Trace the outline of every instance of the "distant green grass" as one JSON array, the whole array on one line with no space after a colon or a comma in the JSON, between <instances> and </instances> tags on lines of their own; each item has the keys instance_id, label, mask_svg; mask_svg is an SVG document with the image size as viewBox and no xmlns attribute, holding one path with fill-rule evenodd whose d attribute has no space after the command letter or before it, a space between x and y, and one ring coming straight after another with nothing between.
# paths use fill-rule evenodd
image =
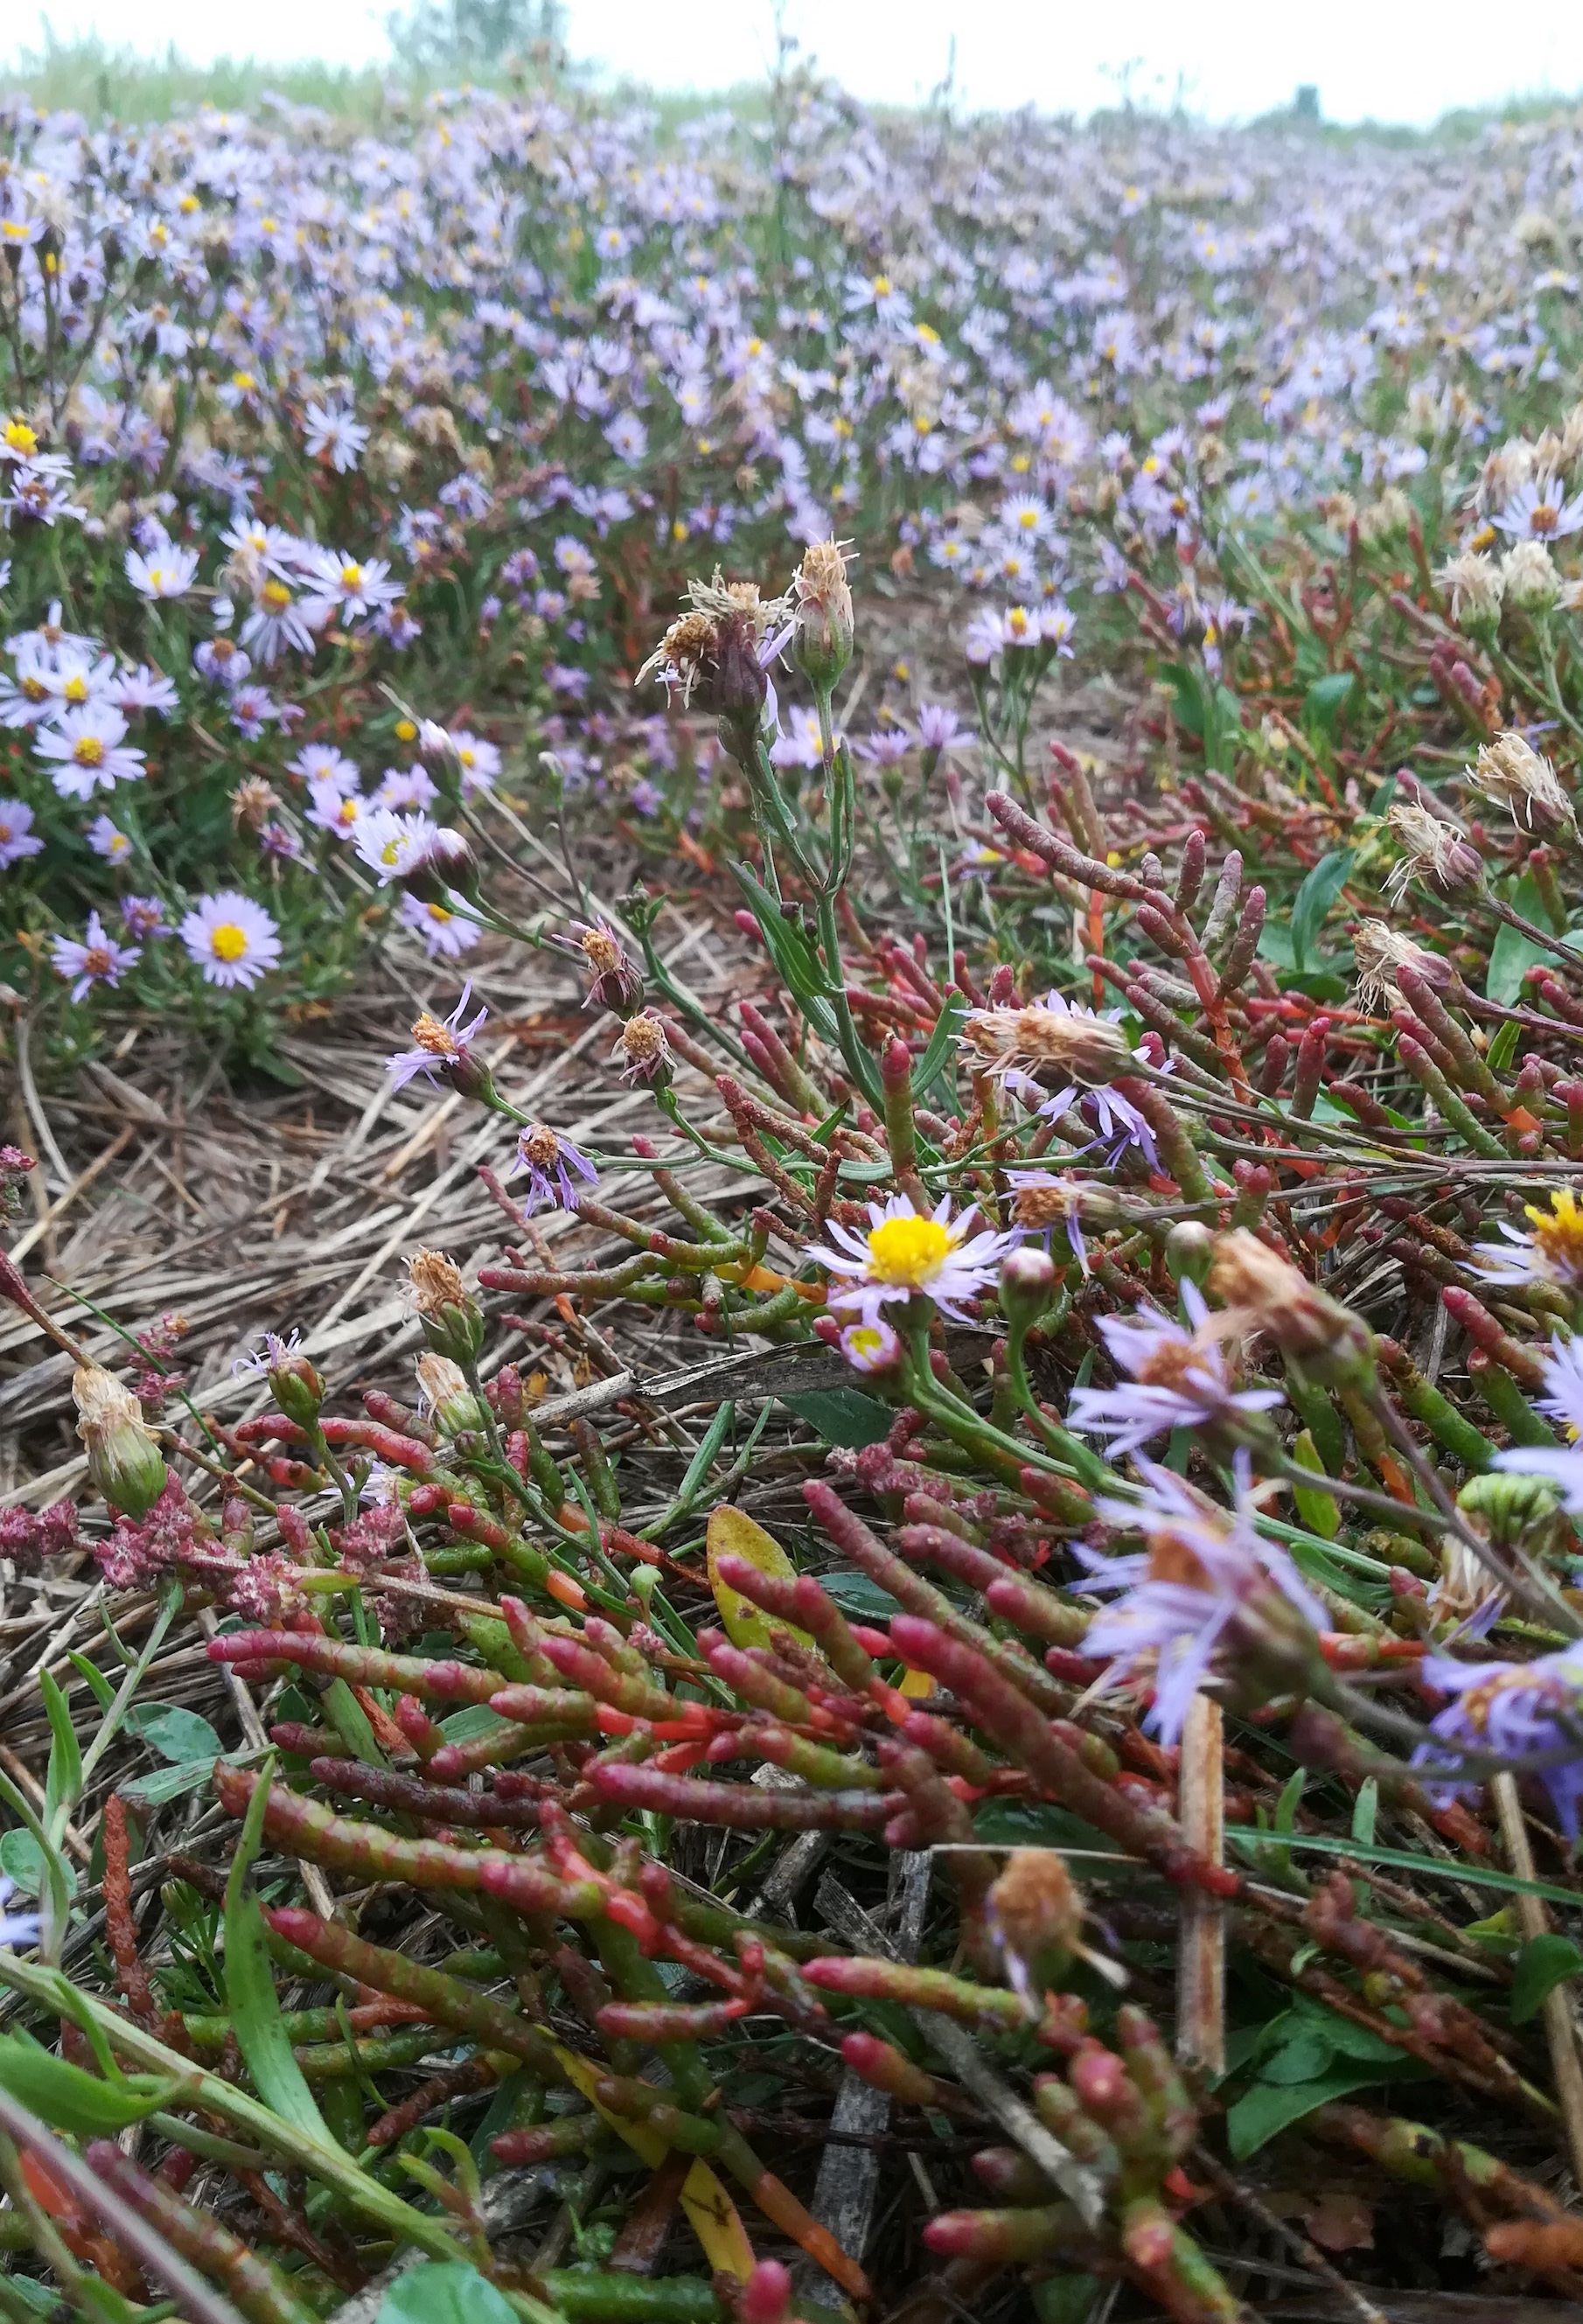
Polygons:
<instances>
[{"instance_id":1,"label":"distant green grass","mask_svg":"<svg viewBox=\"0 0 1583 2324\"><path fill-rule=\"evenodd\" d=\"M43 110L77 110L92 122L143 123L190 114L207 105L220 110L253 111L273 97L361 125L395 124L405 110L438 87L465 85L501 88L523 85L524 74L510 69L457 77L411 75L392 64L355 69L312 62L281 64L229 56L202 67L181 56L171 43L161 57L107 44L95 34L62 42L45 32L42 48L23 50L15 64L0 63L0 93L21 88ZM1337 146L1372 143L1394 145L1468 144L1496 124L1521 125L1578 114L1583 98L1542 92L1485 107L1457 109L1424 130L1383 121L1344 126L1275 110L1250 125L1259 129L1284 128ZM759 84L712 92L655 92L635 78L625 78L605 93L611 101L648 105L658 117L662 135L703 113L726 109L739 121L762 122L769 113L768 86ZM1108 111L1094 125L1117 125L1122 114ZM880 114L899 115L907 108L879 107Z\"/></svg>"}]
</instances>

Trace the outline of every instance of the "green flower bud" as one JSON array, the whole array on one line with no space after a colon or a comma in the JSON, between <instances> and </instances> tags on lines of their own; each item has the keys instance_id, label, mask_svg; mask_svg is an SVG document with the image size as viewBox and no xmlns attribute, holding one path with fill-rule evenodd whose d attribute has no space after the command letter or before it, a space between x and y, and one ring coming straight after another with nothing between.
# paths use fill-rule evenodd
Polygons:
<instances>
[{"instance_id":1,"label":"green flower bud","mask_svg":"<svg viewBox=\"0 0 1583 2324\"><path fill-rule=\"evenodd\" d=\"M408 1261L421 1327L431 1351L461 1366L474 1364L483 1344L484 1321L480 1305L466 1290L459 1271L445 1253L422 1249Z\"/></svg>"}]
</instances>

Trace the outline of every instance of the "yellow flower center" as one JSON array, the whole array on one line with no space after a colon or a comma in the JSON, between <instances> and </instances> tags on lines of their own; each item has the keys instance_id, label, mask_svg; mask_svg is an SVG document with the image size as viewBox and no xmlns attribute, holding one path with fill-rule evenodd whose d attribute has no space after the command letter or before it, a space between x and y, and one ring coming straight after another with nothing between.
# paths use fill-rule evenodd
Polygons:
<instances>
[{"instance_id":1,"label":"yellow flower center","mask_svg":"<svg viewBox=\"0 0 1583 2324\"><path fill-rule=\"evenodd\" d=\"M399 862L401 852L401 840L394 837L387 841L381 852L381 859L383 863L392 867Z\"/></svg>"},{"instance_id":2,"label":"yellow flower center","mask_svg":"<svg viewBox=\"0 0 1583 2324\"><path fill-rule=\"evenodd\" d=\"M871 289L876 298L882 298L889 295L892 288L890 278L883 274L879 274L871 279Z\"/></svg>"},{"instance_id":3,"label":"yellow flower center","mask_svg":"<svg viewBox=\"0 0 1583 2324\"><path fill-rule=\"evenodd\" d=\"M470 769L476 764L476 752L469 747L460 747L457 753L460 763L463 767Z\"/></svg>"},{"instance_id":4,"label":"yellow flower center","mask_svg":"<svg viewBox=\"0 0 1583 2324\"><path fill-rule=\"evenodd\" d=\"M74 746L73 756L75 762L86 768L96 769L103 765L106 756L106 746L100 738L91 735L79 738Z\"/></svg>"},{"instance_id":5,"label":"yellow flower center","mask_svg":"<svg viewBox=\"0 0 1583 2324\"><path fill-rule=\"evenodd\" d=\"M447 908L432 902L426 907L429 918L437 925L446 924L454 916Z\"/></svg>"},{"instance_id":6,"label":"yellow flower center","mask_svg":"<svg viewBox=\"0 0 1583 2324\"><path fill-rule=\"evenodd\" d=\"M30 456L37 447L38 438L35 431L22 420L13 420L6 424L4 432L4 441L8 449Z\"/></svg>"},{"instance_id":7,"label":"yellow flower center","mask_svg":"<svg viewBox=\"0 0 1583 2324\"><path fill-rule=\"evenodd\" d=\"M952 1250L952 1238L946 1227L933 1219L904 1216L886 1221L868 1233L869 1273L874 1280L911 1289L920 1288L936 1274Z\"/></svg>"},{"instance_id":8,"label":"yellow flower center","mask_svg":"<svg viewBox=\"0 0 1583 2324\"><path fill-rule=\"evenodd\" d=\"M1019 512L1017 521L1021 529L1030 531L1035 530L1039 520L1037 510L1025 509Z\"/></svg>"},{"instance_id":9,"label":"yellow flower center","mask_svg":"<svg viewBox=\"0 0 1583 2324\"><path fill-rule=\"evenodd\" d=\"M274 612L281 611L290 604L290 591L278 580L272 579L265 584L261 595L263 604Z\"/></svg>"},{"instance_id":10,"label":"yellow flower center","mask_svg":"<svg viewBox=\"0 0 1583 2324\"><path fill-rule=\"evenodd\" d=\"M67 680L61 690L63 699L77 706L87 701L88 690L85 679L79 675L74 675Z\"/></svg>"},{"instance_id":11,"label":"yellow flower center","mask_svg":"<svg viewBox=\"0 0 1583 2324\"><path fill-rule=\"evenodd\" d=\"M1532 1222L1534 1242L1543 1268L1557 1281L1583 1286L1583 1213L1572 1190L1567 1189L1551 1194L1550 1213L1531 1205L1525 1206L1527 1218Z\"/></svg>"},{"instance_id":12,"label":"yellow flower center","mask_svg":"<svg viewBox=\"0 0 1583 2324\"><path fill-rule=\"evenodd\" d=\"M878 1327L860 1325L851 1329L847 1335L847 1344L851 1353L864 1360L877 1360L884 1352L887 1343L885 1335Z\"/></svg>"},{"instance_id":13,"label":"yellow flower center","mask_svg":"<svg viewBox=\"0 0 1583 2324\"><path fill-rule=\"evenodd\" d=\"M1547 534L1554 530L1560 517L1560 510L1550 504L1542 503L1535 506L1531 515L1531 529L1535 535Z\"/></svg>"},{"instance_id":14,"label":"yellow flower center","mask_svg":"<svg viewBox=\"0 0 1583 2324\"><path fill-rule=\"evenodd\" d=\"M461 1053L447 1027L427 1011L421 1012L411 1029L415 1045L428 1054L444 1058L455 1057Z\"/></svg>"},{"instance_id":15,"label":"yellow flower center","mask_svg":"<svg viewBox=\"0 0 1583 2324\"><path fill-rule=\"evenodd\" d=\"M341 567L340 579L343 587L348 589L359 588L363 583L364 574L362 567L355 563L347 563Z\"/></svg>"},{"instance_id":16,"label":"yellow flower center","mask_svg":"<svg viewBox=\"0 0 1583 2324\"><path fill-rule=\"evenodd\" d=\"M250 392L256 387L256 380L251 373L239 370L233 374L233 386L243 392Z\"/></svg>"},{"instance_id":17,"label":"yellow flower center","mask_svg":"<svg viewBox=\"0 0 1583 2324\"><path fill-rule=\"evenodd\" d=\"M211 950L216 957L228 964L243 959L248 948L247 937L244 930L235 923L225 922L218 925L212 930L210 937Z\"/></svg>"},{"instance_id":18,"label":"yellow flower center","mask_svg":"<svg viewBox=\"0 0 1583 2324\"><path fill-rule=\"evenodd\" d=\"M401 719L397 724L394 730L396 739L403 743L410 743L416 739L418 731L416 726L410 720Z\"/></svg>"}]
</instances>

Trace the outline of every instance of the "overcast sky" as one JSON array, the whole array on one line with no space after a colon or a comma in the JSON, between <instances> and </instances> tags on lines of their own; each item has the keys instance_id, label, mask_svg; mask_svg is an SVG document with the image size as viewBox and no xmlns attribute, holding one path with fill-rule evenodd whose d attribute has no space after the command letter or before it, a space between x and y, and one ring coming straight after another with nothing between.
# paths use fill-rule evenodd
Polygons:
<instances>
[{"instance_id":1,"label":"overcast sky","mask_svg":"<svg viewBox=\"0 0 1583 2324\"><path fill-rule=\"evenodd\" d=\"M786 24L824 69L864 99L907 102L944 77L954 34L956 88L967 105L1087 111L1112 101L1128 75L1136 97L1168 103L1180 89L1190 108L1215 118L1243 118L1289 100L1299 82L1315 82L1327 117L1428 122L1447 109L1523 94L1583 94L1583 6L1578 0L1508 0L1496 12L1477 0L1329 0L1324 7L1293 8L1279 0L1228 0L1191 9L1177 0L1134 0L1111 7L1045 0L1008 7L936 0L787 0ZM275 0L258 11L217 10L209 0L50 0L48 18L60 39L95 29L108 42L153 51L170 41L198 62L229 51L281 61L307 58L360 64L382 58L384 5L359 0ZM769 0L567 0L571 52L607 73L627 73L659 87L719 89L761 77L773 48ZM40 41L40 15L29 5L0 11L0 65Z\"/></svg>"}]
</instances>

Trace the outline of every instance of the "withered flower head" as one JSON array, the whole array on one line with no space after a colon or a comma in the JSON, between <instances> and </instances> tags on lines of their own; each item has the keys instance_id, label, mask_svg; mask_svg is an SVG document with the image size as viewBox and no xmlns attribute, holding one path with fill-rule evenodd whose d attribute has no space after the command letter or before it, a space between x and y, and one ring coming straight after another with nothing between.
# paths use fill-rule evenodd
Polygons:
<instances>
[{"instance_id":1,"label":"withered flower head","mask_svg":"<svg viewBox=\"0 0 1583 2324\"><path fill-rule=\"evenodd\" d=\"M236 825L256 833L263 826L272 810L281 804L279 795L263 778L249 777L243 779L230 794L233 820Z\"/></svg>"},{"instance_id":2,"label":"withered flower head","mask_svg":"<svg viewBox=\"0 0 1583 2324\"><path fill-rule=\"evenodd\" d=\"M78 1413L78 1432L86 1450L89 1476L107 1503L136 1519L144 1516L158 1499L167 1481L167 1470L154 1437L145 1423L138 1398L111 1374L97 1366L84 1365L74 1371L71 1392Z\"/></svg>"},{"instance_id":3,"label":"withered flower head","mask_svg":"<svg viewBox=\"0 0 1583 2324\"><path fill-rule=\"evenodd\" d=\"M1385 892L1398 902L1414 879L1446 898L1481 886L1483 879L1483 862L1460 824L1438 816L1413 800L1399 800L1392 804L1386 818L1389 834L1404 853L1385 880Z\"/></svg>"},{"instance_id":4,"label":"withered flower head","mask_svg":"<svg viewBox=\"0 0 1583 2324\"><path fill-rule=\"evenodd\" d=\"M612 929L603 921L578 927L576 942L588 966L594 971L594 980L584 999L584 1007L602 1007L624 1019L642 1000L643 980Z\"/></svg>"},{"instance_id":5,"label":"withered flower head","mask_svg":"<svg viewBox=\"0 0 1583 2324\"><path fill-rule=\"evenodd\" d=\"M1032 2008L1037 2009L1045 1990L1060 1982L1072 1954L1081 1943L1083 1900L1060 1856L1052 1849L1024 1848L1014 1849L986 1897L990 1923L999 1941L1008 1979Z\"/></svg>"},{"instance_id":6,"label":"withered flower head","mask_svg":"<svg viewBox=\"0 0 1583 2324\"><path fill-rule=\"evenodd\" d=\"M447 1255L434 1250L421 1249L409 1259L409 1274L420 1315L437 1316L448 1306L460 1305L467 1297L462 1274Z\"/></svg>"},{"instance_id":7,"label":"withered flower head","mask_svg":"<svg viewBox=\"0 0 1583 2324\"><path fill-rule=\"evenodd\" d=\"M622 1060L622 1077L649 1085L662 1085L670 1079L671 1056L664 1021L651 1010L641 1010L630 1018L624 1025L612 1054Z\"/></svg>"},{"instance_id":8,"label":"withered flower head","mask_svg":"<svg viewBox=\"0 0 1583 2324\"><path fill-rule=\"evenodd\" d=\"M483 1346L484 1325L483 1313L476 1300L467 1292L460 1271L446 1254L424 1248L412 1255L407 1263L419 1321L430 1351L465 1366L474 1362Z\"/></svg>"},{"instance_id":9,"label":"withered flower head","mask_svg":"<svg viewBox=\"0 0 1583 2324\"><path fill-rule=\"evenodd\" d=\"M1068 1005L1053 992L1045 1004L1017 1008L994 1006L971 1011L964 1019L961 1038L971 1061L999 1078L1015 1072L1037 1075L1043 1070L1085 1088L1107 1084L1130 1070L1133 1060L1125 1036L1113 1021L1084 1008Z\"/></svg>"},{"instance_id":10,"label":"withered flower head","mask_svg":"<svg viewBox=\"0 0 1583 2324\"><path fill-rule=\"evenodd\" d=\"M1452 620L1469 629L1492 628L1498 622L1505 590L1501 569L1494 558L1485 553L1469 550L1449 559L1434 576L1437 585L1449 593Z\"/></svg>"},{"instance_id":11,"label":"withered flower head","mask_svg":"<svg viewBox=\"0 0 1583 2324\"><path fill-rule=\"evenodd\" d=\"M1412 968L1437 991L1448 990L1456 976L1452 964L1442 956L1431 952L1381 920L1360 921L1354 934L1354 948L1358 974L1357 1000L1359 1009L1373 1014L1402 1005L1394 978L1402 968Z\"/></svg>"},{"instance_id":12,"label":"withered flower head","mask_svg":"<svg viewBox=\"0 0 1583 2324\"><path fill-rule=\"evenodd\" d=\"M1520 733L1508 730L1498 733L1494 742L1480 748L1467 779L1475 789L1495 804L1505 806L1518 826L1556 833L1571 826L1574 819L1571 804L1549 760L1538 754Z\"/></svg>"},{"instance_id":13,"label":"withered flower head","mask_svg":"<svg viewBox=\"0 0 1583 2324\"><path fill-rule=\"evenodd\" d=\"M1262 1333L1285 1356L1321 1377L1357 1371L1368 1360L1371 1339L1366 1326L1248 1229L1238 1229L1218 1237L1205 1289L1221 1303L1222 1312L1209 1317L1202 1330L1219 1339Z\"/></svg>"},{"instance_id":14,"label":"withered flower head","mask_svg":"<svg viewBox=\"0 0 1583 2324\"><path fill-rule=\"evenodd\" d=\"M481 1429L484 1417L460 1367L450 1359L431 1350L417 1360L416 1370L421 1397L434 1414L438 1425L446 1435L454 1435L465 1430Z\"/></svg>"},{"instance_id":15,"label":"withered flower head","mask_svg":"<svg viewBox=\"0 0 1583 2324\"><path fill-rule=\"evenodd\" d=\"M851 660L854 632L854 614L842 545L832 540L809 545L793 584L793 657L815 687L824 694L837 682Z\"/></svg>"},{"instance_id":16,"label":"withered flower head","mask_svg":"<svg viewBox=\"0 0 1583 2324\"><path fill-rule=\"evenodd\" d=\"M688 583L688 611L668 627L659 645L637 672L637 685L652 677L680 696L685 707L706 679L713 707L729 715L750 709L755 715L767 692L759 656L768 638L786 624L789 606L787 598L763 599L755 581L726 581L719 567L708 582L695 577Z\"/></svg>"}]
</instances>

